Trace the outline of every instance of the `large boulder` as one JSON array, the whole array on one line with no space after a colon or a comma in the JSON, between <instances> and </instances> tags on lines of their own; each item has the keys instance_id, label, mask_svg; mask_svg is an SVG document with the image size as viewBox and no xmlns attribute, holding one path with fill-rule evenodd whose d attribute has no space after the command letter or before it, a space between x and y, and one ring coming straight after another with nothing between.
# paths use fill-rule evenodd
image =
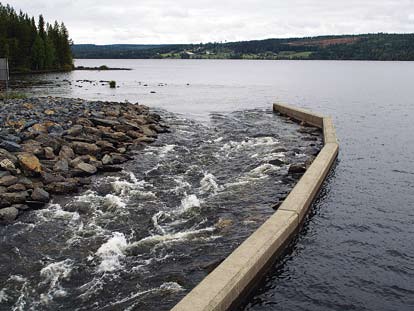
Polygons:
<instances>
[{"instance_id":1,"label":"large boulder","mask_svg":"<svg viewBox=\"0 0 414 311\"><path fill-rule=\"evenodd\" d=\"M22 153L17 155L19 162L20 166L27 172L36 174L42 172L42 168L41 164L39 160L35 155L28 153Z\"/></svg>"}]
</instances>

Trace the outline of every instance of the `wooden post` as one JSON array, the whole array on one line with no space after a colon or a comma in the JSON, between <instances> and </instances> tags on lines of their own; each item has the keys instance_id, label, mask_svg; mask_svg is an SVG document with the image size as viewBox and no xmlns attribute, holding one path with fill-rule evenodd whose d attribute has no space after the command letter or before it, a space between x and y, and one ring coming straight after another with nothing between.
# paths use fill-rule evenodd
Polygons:
<instances>
[{"instance_id":1,"label":"wooden post","mask_svg":"<svg viewBox=\"0 0 414 311\"><path fill-rule=\"evenodd\" d=\"M5 93L4 101L7 102L8 89L9 77L9 72L8 59L6 58L0 58L0 90L3 89L3 85L4 87L4 95Z\"/></svg>"}]
</instances>

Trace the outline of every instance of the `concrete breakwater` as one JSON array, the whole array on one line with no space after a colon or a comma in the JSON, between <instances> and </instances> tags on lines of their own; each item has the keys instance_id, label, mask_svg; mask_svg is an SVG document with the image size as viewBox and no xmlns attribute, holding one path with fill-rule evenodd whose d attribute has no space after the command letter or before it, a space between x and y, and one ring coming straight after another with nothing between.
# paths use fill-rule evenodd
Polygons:
<instances>
[{"instance_id":1,"label":"concrete breakwater","mask_svg":"<svg viewBox=\"0 0 414 311\"><path fill-rule=\"evenodd\" d=\"M234 306L251 287L255 281L271 262L275 255L281 252L293 235L297 233L303 222L311 204L322 185L338 153L339 146L336 138L335 131L331 118L316 114L287 105L275 104L273 107L274 111L292 118L301 122L321 128L324 134L324 146L297 184L275 213L231 254L171 310L175 311L206 310L226 310Z\"/></svg>"},{"instance_id":2,"label":"concrete breakwater","mask_svg":"<svg viewBox=\"0 0 414 311\"><path fill-rule=\"evenodd\" d=\"M160 116L149 112L148 107L129 103L87 101L78 99L49 98L40 98L12 100L0 104L0 223L6 223L14 220L23 212L31 208L39 208L49 202L52 194L64 194L77 191L91 182L90 176L100 172L114 172L122 170L118 165L131 159L134 148L142 148L145 144L153 142L159 133L167 131L167 127L160 122Z\"/></svg>"}]
</instances>

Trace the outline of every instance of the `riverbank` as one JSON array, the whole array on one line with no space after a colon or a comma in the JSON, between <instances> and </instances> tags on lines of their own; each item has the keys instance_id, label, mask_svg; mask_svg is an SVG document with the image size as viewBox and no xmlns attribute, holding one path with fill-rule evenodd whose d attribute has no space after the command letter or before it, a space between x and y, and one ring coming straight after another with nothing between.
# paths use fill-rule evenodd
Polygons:
<instances>
[{"instance_id":1,"label":"riverbank","mask_svg":"<svg viewBox=\"0 0 414 311\"><path fill-rule=\"evenodd\" d=\"M0 104L0 222L5 223L13 221L23 212L32 208L40 208L50 201L52 195L75 192L91 183L90 176L102 172L114 172L122 170L118 165L130 160L134 149L143 148L146 144L154 142L158 134L168 131L167 126L162 124L160 116L150 112L148 107L137 104L46 97L48 98L14 99Z\"/></svg>"}]
</instances>

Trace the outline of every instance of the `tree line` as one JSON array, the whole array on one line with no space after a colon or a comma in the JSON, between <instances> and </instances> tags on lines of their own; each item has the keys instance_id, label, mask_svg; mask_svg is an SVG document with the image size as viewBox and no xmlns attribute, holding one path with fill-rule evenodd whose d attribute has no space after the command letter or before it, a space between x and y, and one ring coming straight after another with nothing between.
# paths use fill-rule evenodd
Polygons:
<instances>
[{"instance_id":1,"label":"tree line","mask_svg":"<svg viewBox=\"0 0 414 311\"><path fill-rule=\"evenodd\" d=\"M53 24L46 23L42 15L39 16L38 20L21 11L18 13L9 5L2 5L0 2L0 58L8 57L10 70L12 72L46 71L51 70L69 70L73 69L73 60L71 50L72 43L69 37L68 31L63 22L59 24L56 20Z\"/></svg>"},{"instance_id":2,"label":"tree line","mask_svg":"<svg viewBox=\"0 0 414 311\"><path fill-rule=\"evenodd\" d=\"M201 44L183 44L152 46L115 45L107 46L81 45L72 47L75 57L80 58L176 58L213 58L236 59L309 59L332 60L391 60L414 61L414 34L393 34L380 33L376 34L347 35L339 36L326 36L299 38L273 39L222 43L218 42Z\"/></svg>"}]
</instances>

